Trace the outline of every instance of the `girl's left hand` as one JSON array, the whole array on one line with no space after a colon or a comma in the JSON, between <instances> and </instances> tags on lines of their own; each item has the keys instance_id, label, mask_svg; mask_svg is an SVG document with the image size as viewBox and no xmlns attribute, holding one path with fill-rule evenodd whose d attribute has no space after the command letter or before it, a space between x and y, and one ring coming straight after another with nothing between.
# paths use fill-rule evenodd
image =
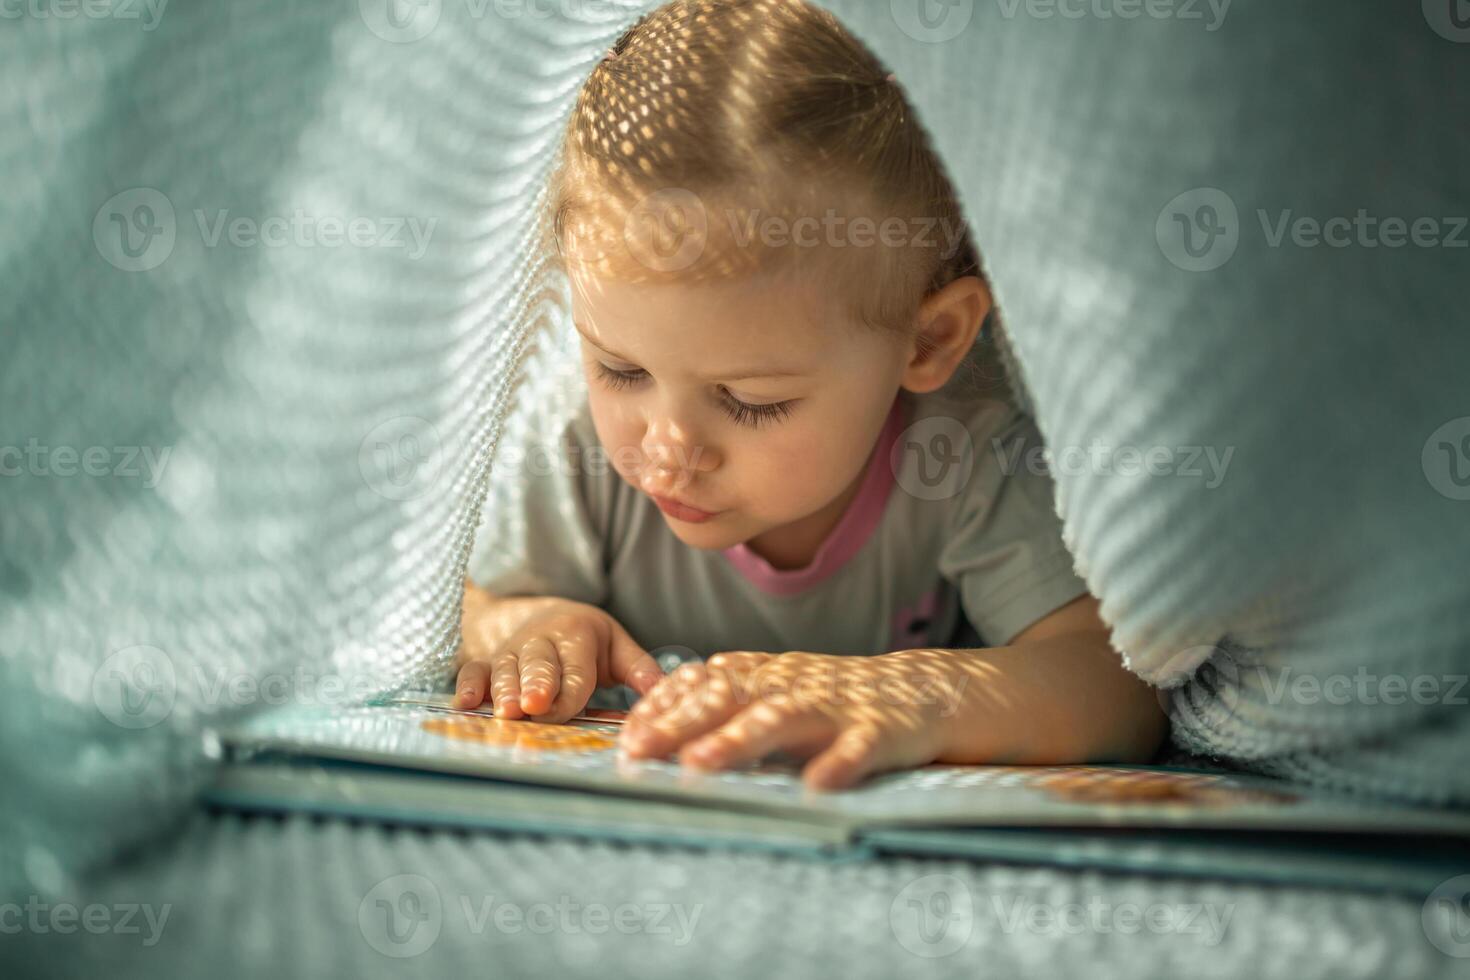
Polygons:
<instances>
[{"instance_id":1,"label":"girl's left hand","mask_svg":"<svg viewBox=\"0 0 1470 980\"><path fill-rule=\"evenodd\" d=\"M802 773L805 784L814 789L837 789L851 786L872 772L923 765L941 756L948 741L947 727L967 678L942 651L912 650L876 656L841 656L800 652L781 653L730 652L713 655L706 664L686 664L662 680L632 708L620 737L621 747L632 757L664 757L678 750L679 762L697 769L723 769L755 761L778 750L808 761Z\"/></svg>"}]
</instances>

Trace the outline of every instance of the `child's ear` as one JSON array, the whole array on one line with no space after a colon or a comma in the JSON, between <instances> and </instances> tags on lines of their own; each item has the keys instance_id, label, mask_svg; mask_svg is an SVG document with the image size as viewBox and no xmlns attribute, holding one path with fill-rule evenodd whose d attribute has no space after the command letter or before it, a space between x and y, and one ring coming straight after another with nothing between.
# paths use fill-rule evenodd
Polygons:
<instances>
[{"instance_id":1,"label":"child's ear","mask_svg":"<svg viewBox=\"0 0 1470 980\"><path fill-rule=\"evenodd\" d=\"M918 394L936 390L944 385L972 347L981 326L992 308L992 297L984 280L974 275L958 278L925 298L921 304L916 319L916 332L909 346L909 359L901 381L902 387Z\"/></svg>"}]
</instances>

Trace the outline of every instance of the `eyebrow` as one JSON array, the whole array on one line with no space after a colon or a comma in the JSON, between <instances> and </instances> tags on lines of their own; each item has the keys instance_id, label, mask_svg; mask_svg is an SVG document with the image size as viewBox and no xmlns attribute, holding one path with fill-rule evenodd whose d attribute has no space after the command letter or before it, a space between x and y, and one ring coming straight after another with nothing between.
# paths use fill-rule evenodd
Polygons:
<instances>
[{"instance_id":1,"label":"eyebrow","mask_svg":"<svg viewBox=\"0 0 1470 980\"><path fill-rule=\"evenodd\" d=\"M753 367L734 371L722 376L710 376L704 380L713 380L730 381L769 377L798 377L805 376L807 372L765 367ZM600 344L585 331L580 323L574 323L574 328L588 343L612 357L630 363L636 363L634 360L609 349Z\"/></svg>"}]
</instances>

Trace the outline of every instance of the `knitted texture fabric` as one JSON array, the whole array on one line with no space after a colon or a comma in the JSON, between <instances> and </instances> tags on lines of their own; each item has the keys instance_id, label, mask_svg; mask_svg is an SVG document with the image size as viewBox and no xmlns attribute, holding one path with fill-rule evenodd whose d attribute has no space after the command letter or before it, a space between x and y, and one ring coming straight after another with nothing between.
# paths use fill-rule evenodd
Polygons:
<instances>
[{"instance_id":1,"label":"knitted texture fabric","mask_svg":"<svg viewBox=\"0 0 1470 980\"><path fill-rule=\"evenodd\" d=\"M1433 4L1372 9L1313 2L1271 6L1247 4L1136 18L1075 15L1028 3L977 5L955 42L941 40L952 28L889 30L888 11L841 3L832 6L894 67L952 170L968 209L1030 401L1049 449L1068 543L1130 668L1163 689L1178 746L1248 767L1340 788L1429 802L1470 803L1470 716L1464 682L1470 662L1470 391L1463 380L1470 344L1464 321L1467 185L1454 172L1470 151L1465 119L1470 39Z\"/></svg>"},{"instance_id":2,"label":"knitted texture fabric","mask_svg":"<svg viewBox=\"0 0 1470 980\"><path fill-rule=\"evenodd\" d=\"M407 682L443 678L453 659L463 568L491 477L490 454L538 351L554 351L566 326L561 291L536 252L539 195L579 82L648 2L556 5L514 16L497 4L268 3L98 8L76 18L29 7L0 33L0 171L5 174L0 443L6 450L0 519L0 820L0 887L50 889L180 816L218 754L214 723L284 701L347 702ZM1449 244L1464 202L1466 46L1418 11L1236 2L1224 19L1059 17L1027 3L955 4L941 24L904 5L835 0L829 6L890 65L932 133L966 202L1039 423L1054 451L1099 443L1175 452L1165 475L1125 476L1117 464L1056 468L1068 542L1133 670L1170 690L1176 737L1184 747L1316 781L1419 799L1466 802L1465 715L1449 698L1336 702L1273 694L1283 673L1448 678L1467 668L1469 518L1461 481L1470 336L1457 321L1466 255ZM1305 245L1280 223L1358 214L1436 221L1438 246ZM1193 447L1227 458L1217 481L1182 472Z\"/></svg>"},{"instance_id":3,"label":"knitted texture fabric","mask_svg":"<svg viewBox=\"0 0 1470 980\"><path fill-rule=\"evenodd\" d=\"M212 980L274 976L350 980L411 975L520 977L544 975L644 980L698 976L717 964L720 977L962 978L1106 978L1249 977L1267 980L1376 980L1383 977L1464 978L1463 962L1440 951L1457 949L1448 928L1427 942L1418 898L1347 891L952 860L895 858L829 862L756 853L622 845L601 841L439 832L295 816L280 820L200 815L182 826L175 839L125 866L109 869L67 899L152 911L133 918L137 933L77 936L23 931L0 944L0 965L9 977L68 979L97 976L126 980L193 975L207 959ZM428 897L419 929L389 937L379 905L414 892ZM950 928L918 932L914 906L938 886L952 901ZM587 909L632 912L634 929L588 927ZM496 917L502 908L527 910L525 922Z\"/></svg>"}]
</instances>

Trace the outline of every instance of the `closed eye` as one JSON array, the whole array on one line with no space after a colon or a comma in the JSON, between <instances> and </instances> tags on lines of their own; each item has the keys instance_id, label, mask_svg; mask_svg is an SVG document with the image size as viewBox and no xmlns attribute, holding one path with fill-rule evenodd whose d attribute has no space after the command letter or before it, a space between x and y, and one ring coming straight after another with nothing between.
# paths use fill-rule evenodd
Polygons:
<instances>
[{"instance_id":1,"label":"closed eye","mask_svg":"<svg viewBox=\"0 0 1470 980\"><path fill-rule=\"evenodd\" d=\"M796 399L774 403L757 405L740 401L721 386L719 400L728 417L737 424L757 429L765 423L782 420L789 416ZM644 369L624 370L615 370L599 361L594 361L596 371L600 380L612 390L619 390L642 382L649 376Z\"/></svg>"}]
</instances>

